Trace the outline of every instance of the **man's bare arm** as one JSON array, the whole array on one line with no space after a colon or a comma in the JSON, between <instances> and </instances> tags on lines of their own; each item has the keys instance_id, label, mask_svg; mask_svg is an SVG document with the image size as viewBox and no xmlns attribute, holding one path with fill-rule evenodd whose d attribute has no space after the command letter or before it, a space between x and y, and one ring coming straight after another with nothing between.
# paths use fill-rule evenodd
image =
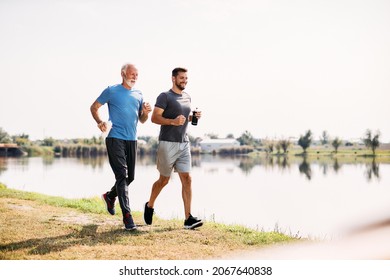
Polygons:
<instances>
[{"instance_id":1,"label":"man's bare arm","mask_svg":"<svg viewBox=\"0 0 390 280\"><path fill-rule=\"evenodd\" d=\"M107 124L101 120L98 110L103 105L96 101L91 105L90 110L92 115L97 124L99 129L103 132L105 132L107 129Z\"/></svg>"},{"instance_id":2,"label":"man's bare arm","mask_svg":"<svg viewBox=\"0 0 390 280\"><path fill-rule=\"evenodd\" d=\"M186 118L182 115L180 115L174 119L169 119L162 116L164 109L157 107L155 107L152 114L151 121L154 123L161 125L167 125L180 126L184 124L186 120Z\"/></svg>"}]
</instances>

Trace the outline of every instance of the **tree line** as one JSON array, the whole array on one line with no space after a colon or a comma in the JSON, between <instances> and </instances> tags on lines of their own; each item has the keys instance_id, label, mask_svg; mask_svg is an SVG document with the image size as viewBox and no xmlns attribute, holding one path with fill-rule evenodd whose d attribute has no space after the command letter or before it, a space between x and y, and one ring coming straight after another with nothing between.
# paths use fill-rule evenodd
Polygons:
<instances>
[{"instance_id":1,"label":"tree line","mask_svg":"<svg viewBox=\"0 0 390 280\"><path fill-rule=\"evenodd\" d=\"M55 152L61 152L58 150L64 146L79 146L82 152L84 146L104 146L104 139L101 137L83 138L79 138L67 140L57 140L51 137L48 137L41 140L33 141L29 140L29 135L25 133L11 136L4 130L0 126L0 143L13 143L23 147L39 146L46 147L52 147ZM291 138L271 139L259 139L254 137L250 132L246 130L236 139L233 134L228 134L225 138L235 139L243 146L251 147L254 149L245 149L248 151L262 147L268 153L287 154L290 147L294 144ZM380 130L374 133L368 128L361 139L363 144L375 155L377 149L380 145ZM330 144L334 149L334 152L337 153L339 148L343 143L347 145L349 144L338 137L331 139L327 131L323 131L319 139L322 145L326 145ZM303 150L303 154L307 154L307 149L314 143L314 136L311 130L307 130L304 134L300 135L296 144L300 146ZM138 140L143 140L147 146L142 148L151 152L157 148L158 141L156 137L146 136L140 136ZM201 137L188 136L193 147L197 147L202 139ZM213 139L219 139L218 135L213 133L205 134L205 137Z\"/></svg>"}]
</instances>

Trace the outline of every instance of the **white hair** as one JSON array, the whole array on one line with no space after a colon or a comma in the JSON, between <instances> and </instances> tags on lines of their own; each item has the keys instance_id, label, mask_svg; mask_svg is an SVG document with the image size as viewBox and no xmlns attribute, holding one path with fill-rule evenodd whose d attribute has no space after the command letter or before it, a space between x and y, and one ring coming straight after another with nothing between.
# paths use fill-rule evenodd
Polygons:
<instances>
[{"instance_id":1,"label":"white hair","mask_svg":"<svg viewBox=\"0 0 390 280\"><path fill-rule=\"evenodd\" d=\"M132 67L136 69L135 65L133 64L127 63L123 65L121 69L121 73L124 74L126 74L127 69L130 67Z\"/></svg>"}]
</instances>

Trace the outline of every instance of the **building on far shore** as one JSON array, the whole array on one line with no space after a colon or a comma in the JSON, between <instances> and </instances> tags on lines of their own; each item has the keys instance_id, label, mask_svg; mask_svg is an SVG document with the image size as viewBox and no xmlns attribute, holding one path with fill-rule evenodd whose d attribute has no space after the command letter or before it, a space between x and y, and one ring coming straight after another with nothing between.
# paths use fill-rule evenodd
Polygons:
<instances>
[{"instance_id":1,"label":"building on far shore","mask_svg":"<svg viewBox=\"0 0 390 280\"><path fill-rule=\"evenodd\" d=\"M214 153L218 151L218 150L222 148L238 147L241 145L240 144L236 139L232 139L228 138L230 139L205 139L201 141L199 143L201 150L202 153Z\"/></svg>"}]
</instances>

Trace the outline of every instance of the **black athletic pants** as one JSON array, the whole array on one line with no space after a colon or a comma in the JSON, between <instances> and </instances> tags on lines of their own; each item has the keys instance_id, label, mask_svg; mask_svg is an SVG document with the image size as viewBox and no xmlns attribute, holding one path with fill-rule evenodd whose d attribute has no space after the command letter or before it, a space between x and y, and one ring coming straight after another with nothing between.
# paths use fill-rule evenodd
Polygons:
<instances>
[{"instance_id":1,"label":"black athletic pants","mask_svg":"<svg viewBox=\"0 0 390 280\"><path fill-rule=\"evenodd\" d=\"M109 198L113 198L118 197L123 216L126 213L131 213L128 192L128 187L130 183L134 180L136 157L137 147L137 141L131 141L114 138L106 138L106 144L109 161L111 167L114 173L116 181L114 185L109 192L108 195Z\"/></svg>"}]
</instances>

